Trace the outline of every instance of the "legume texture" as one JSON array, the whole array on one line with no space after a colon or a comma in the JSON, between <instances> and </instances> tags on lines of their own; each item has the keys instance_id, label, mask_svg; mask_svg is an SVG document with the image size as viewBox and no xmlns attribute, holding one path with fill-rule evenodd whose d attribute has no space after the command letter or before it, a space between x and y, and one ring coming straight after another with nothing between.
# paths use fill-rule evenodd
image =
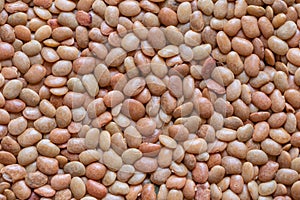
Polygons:
<instances>
[{"instance_id":1,"label":"legume texture","mask_svg":"<svg viewBox=\"0 0 300 200\"><path fill-rule=\"evenodd\" d=\"M132 200L193 200L300 200L300 158L299 154L300 140L300 48L300 0L75 0L0 0L0 200L24 199L59 200L79 199Z\"/></svg>"}]
</instances>

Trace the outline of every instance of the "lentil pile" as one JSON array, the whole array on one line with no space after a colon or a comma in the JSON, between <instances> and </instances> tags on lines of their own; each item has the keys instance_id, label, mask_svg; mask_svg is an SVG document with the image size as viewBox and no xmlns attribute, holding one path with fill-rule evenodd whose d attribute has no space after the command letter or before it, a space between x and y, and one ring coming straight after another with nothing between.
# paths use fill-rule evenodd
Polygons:
<instances>
[{"instance_id":1,"label":"lentil pile","mask_svg":"<svg viewBox=\"0 0 300 200\"><path fill-rule=\"evenodd\" d=\"M300 200L300 89L300 0L126 0L0 0L0 200L28 199L87 200L103 199L108 200L184 200L252 200Z\"/></svg>"}]
</instances>

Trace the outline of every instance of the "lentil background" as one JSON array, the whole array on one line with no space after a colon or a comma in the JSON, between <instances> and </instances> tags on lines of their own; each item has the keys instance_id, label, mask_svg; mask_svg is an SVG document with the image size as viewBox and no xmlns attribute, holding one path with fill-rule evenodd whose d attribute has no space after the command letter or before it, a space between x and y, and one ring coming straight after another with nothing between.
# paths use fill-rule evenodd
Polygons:
<instances>
[{"instance_id":1,"label":"lentil background","mask_svg":"<svg viewBox=\"0 0 300 200\"><path fill-rule=\"evenodd\" d=\"M300 158L299 154L300 140L300 48L300 0L140 0L54 0L0 0L0 200L28 199L85 200L103 199L108 200L152 200L156 199L165 200L230 200L300 200Z\"/></svg>"}]
</instances>

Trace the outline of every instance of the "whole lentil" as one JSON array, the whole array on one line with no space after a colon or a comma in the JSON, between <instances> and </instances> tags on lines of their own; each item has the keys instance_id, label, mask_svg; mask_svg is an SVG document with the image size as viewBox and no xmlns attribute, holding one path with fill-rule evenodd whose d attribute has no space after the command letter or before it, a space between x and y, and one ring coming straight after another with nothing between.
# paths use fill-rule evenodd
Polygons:
<instances>
[{"instance_id":1,"label":"whole lentil","mask_svg":"<svg viewBox=\"0 0 300 200\"><path fill-rule=\"evenodd\" d=\"M0 0L0 199L136 199L216 200L239 199L287 199L296 200L300 198L299 162L300 132L300 109L299 74L300 58L299 1L271 0L218 0L175 1L171 0L90 0L68 1L57 0L9 1Z\"/></svg>"}]
</instances>

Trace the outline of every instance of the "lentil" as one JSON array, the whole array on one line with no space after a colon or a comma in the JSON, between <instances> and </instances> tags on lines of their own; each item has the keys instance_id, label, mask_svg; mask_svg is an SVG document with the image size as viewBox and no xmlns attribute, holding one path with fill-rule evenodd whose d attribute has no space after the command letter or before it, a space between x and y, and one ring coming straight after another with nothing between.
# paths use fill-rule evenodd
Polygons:
<instances>
[{"instance_id":1,"label":"lentil","mask_svg":"<svg viewBox=\"0 0 300 200\"><path fill-rule=\"evenodd\" d=\"M196 1L148 0L137 1L133 0L92 0L64 1L60 0L6 1L0 0L0 172L2 176L0 187L0 199L162 199L299 199L299 159L300 135L299 110L300 106L299 79L300 54L299 45L299 1L268 0L256 1L251 0L225 1L200 0Z\"/></svg>"}]
</instances>

